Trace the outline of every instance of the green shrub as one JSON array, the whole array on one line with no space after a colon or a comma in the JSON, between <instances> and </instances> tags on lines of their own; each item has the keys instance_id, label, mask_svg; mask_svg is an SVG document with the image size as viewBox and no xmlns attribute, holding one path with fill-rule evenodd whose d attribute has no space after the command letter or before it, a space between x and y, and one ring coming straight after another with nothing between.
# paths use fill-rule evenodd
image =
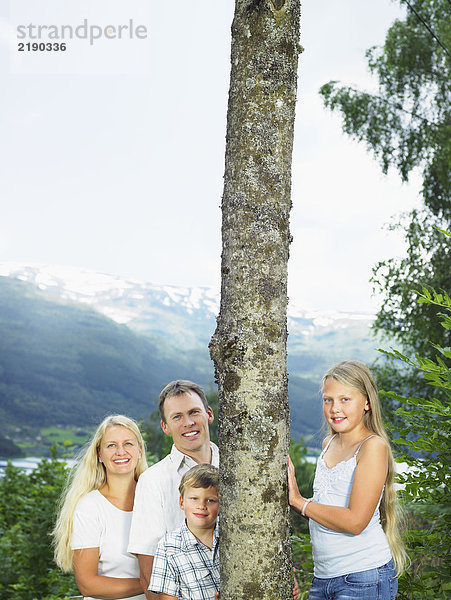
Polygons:
<instances>
[{"instance_id":1,"label":"green shrub","mask_svg":"<svg viewBox=\"0 0 451 600\"><path fill-rule=\"evenodd\" d=\"M53 600L79 594L72 575L62 574L53 561L50 533L53 527L56 505L66 478L68 469L64 463L56 459L56 451L52 459L41 461L38 467L29 474L9 463L0 479L0 599L5 600Z\"/></svg>"}]
</instances>

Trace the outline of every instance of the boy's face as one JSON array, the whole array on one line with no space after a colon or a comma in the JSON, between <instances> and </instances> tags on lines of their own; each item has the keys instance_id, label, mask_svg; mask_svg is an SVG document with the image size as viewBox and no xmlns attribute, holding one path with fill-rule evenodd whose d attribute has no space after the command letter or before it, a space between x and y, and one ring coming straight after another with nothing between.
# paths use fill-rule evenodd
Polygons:
<instances>
[{"instance_id":1,"label":"boy's face","mask_svg":"<svg viewBox=\"0 0 451 600\"><path fill-rule=\"evenodd\" d=\"M180 498L180 507L185 513L187 524L193 528L200 529L213 529L217 520L218 510L218 491L216 487L203 488L187 487L185 489L183 497Z\"/></svg>"}]
</instances>

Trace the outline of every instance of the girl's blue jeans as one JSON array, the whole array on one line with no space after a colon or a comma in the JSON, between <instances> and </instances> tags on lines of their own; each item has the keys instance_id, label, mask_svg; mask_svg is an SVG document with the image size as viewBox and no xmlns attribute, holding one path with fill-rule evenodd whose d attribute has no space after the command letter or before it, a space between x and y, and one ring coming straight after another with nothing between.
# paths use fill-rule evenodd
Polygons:
<instances>
[{"instance_id":1,"label":"girl's blue jeans","mask_svg":"<svg viewBox=\"0 0 451 600\"><path fill-rule=\"evenodd\" d=\"M314 577L312 583L309 595L309 600L395 600L398 589L398 580L392 559L388 563L380 567L360 572L351 573L337 577L325 579Z\"/></svg>"}]
</instances>

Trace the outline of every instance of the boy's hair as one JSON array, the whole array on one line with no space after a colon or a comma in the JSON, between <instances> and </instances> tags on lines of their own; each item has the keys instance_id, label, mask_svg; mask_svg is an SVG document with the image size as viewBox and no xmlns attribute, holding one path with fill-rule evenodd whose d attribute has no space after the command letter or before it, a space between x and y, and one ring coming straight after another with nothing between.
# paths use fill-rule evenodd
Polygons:
<instances>
[{"instance_id":1,"label":"boy's hair","mask_svg":"<svg viewBox=\"0 0 451 600\"><path fill-rule=\"evenodd\" d=\"M211 464L201 464L193 467L183 475L179 487L180 496L183 498L186 487L202 488L205 489L211 487L217 488L219 483L219 469Z\"/></svg>"},{"instance_id":2,"label":"boy's hair","mask_svg":"<svg viewBox=\"0 0 451 600\"><path fill-rule=\"evenodd\" d=\"M159 398L159 406L160 417L163 422L166 423L166 419L164 413L164 403L166 398L181 395L187 393L194 393L198 395L207 411L208 407L208 402L202 388L195 383L188 380L175 380L166 385L165 387L161 392Z\"/></svg>"}]
</instances>

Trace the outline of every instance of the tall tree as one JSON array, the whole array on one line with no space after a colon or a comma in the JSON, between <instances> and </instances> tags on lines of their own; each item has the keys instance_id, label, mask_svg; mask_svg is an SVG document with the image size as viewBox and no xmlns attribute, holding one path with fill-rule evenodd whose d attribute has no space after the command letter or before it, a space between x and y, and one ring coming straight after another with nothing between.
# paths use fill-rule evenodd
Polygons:
<instances>
[{"instance_id":1,"label":"tall tree","mask_svg":"<svg viewBox=\"0 0 451 600\"><path fill-rule=\"evenodd\" d=\"M422 194L425 206L436 215L451 219L450 188L450 176L449 169L451 157L450 129L451 123L450 103L451 27L449 16L450 0L399 0L400 4L406 7L406 20L396 20L388 30L384 46L370 48L366 53L370 72L377 77L379 85L378 94L372 94L346 86L340 86L334 81L324 85L320 90L326 106L343 113L343 131L359 141L364 141L379 161L385 174L391 166L397 169L403 180L407 181L410 174L415 167L419 168L423 179Z\"/></svg>"},{"instance_id":2,"label":"tall tree","mask_svg":"<svg viewBox=\"0 0 451 600\"><path fill-rule=\"evenodd\" d=\"M343 131L365 144L379 162L384 173L393 168L397 170L403 181L407 181L414 169L421 174L423 207L403 216L393 227L405 231L407 246L406 257L393 258L376 265L373 271L374 289L384 297L375 322L375 330L395 339L408 354L418 352L427 357L432 357L435 351L428 341L431 337L444 346L451 344L450 332L440 327L436 314L439 309L434 305L416 303L414 291L423 285L440 290L449 290L451 285L451 272L449 268L450 250L449 238L441 234L437 228L451 230L450 166L451 160L451 116L450 109L451 25L449 0L399 0L406 11L405 18L394 22L387 32L384 46L370 48L366 54L370 71L377 78L379 86L375 95L333 82L324 85L320 91L327 107L343 114ZM420 377L413 376L403 379L404 392L419 393L422 386ZM387 384L396 386L400 374L390 368L385 372Z\"/></svg>"},{"instance_id":3,"label":"tall tree","mask_svg":"<svg viewBox=\"0 0 451 600\"><path fill-rule=\"evenodd\" d=\"M222 274L221 305L217 328L210 345L219 389L219 443L221 460L220 503L221 600L289 600L292 586L291 558L286 479L286 461L289 444L289 417L286 360L287 265L290 239L289 225L292 147L296 97L300 7L300 0L236 0L232 32L231 75L228 106L224 193L222 203Z\"/></svg>"}]
</instances>

